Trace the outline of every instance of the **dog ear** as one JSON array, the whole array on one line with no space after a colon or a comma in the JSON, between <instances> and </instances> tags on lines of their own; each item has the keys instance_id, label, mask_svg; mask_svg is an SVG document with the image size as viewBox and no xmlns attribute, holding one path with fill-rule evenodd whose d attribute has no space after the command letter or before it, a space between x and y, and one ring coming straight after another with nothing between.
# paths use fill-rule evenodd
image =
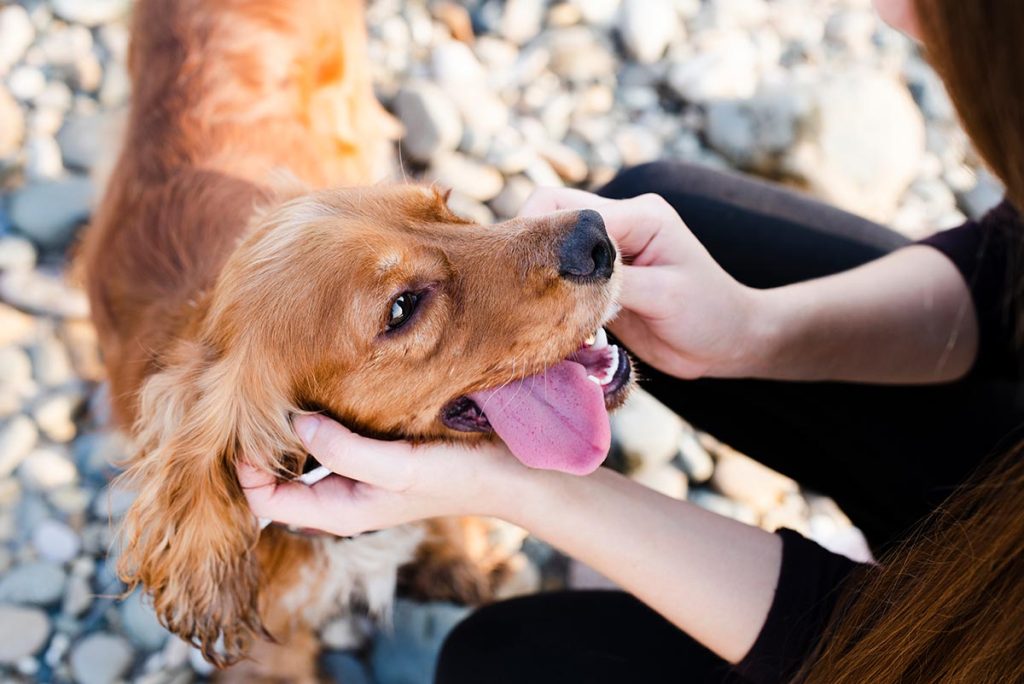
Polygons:
<instances>
[{"instance_id":1,"label":"dog ear","mask_svg":"<svg viewBox=\"0 0 1024 684\"><path fill-rule=\"evenodd\" d=\"M199 647L207 660L222 668L244 656L254 638L268 638L259 614L258 593L260 571L254 551L260 532L235 475L235 465L242 456L254 464L274 471L280 455L302 451L290 428L288 403L275 389L274 379L240 361L210 359L198 344L181 344L167 368L152 376L143 387L136 431L137 447L122 478L124 487L137 492L137 498L125 516L120 533L121 555L117 571L131 589L141 584L152 598L156 613L166 628Z\"/></svg>"}]
</instances>

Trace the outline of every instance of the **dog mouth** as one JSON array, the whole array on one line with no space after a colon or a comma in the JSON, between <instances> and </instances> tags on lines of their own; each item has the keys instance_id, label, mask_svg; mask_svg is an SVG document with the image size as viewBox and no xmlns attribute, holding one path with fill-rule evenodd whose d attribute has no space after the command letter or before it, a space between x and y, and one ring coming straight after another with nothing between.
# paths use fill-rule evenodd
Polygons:
<instances>
[{"instance_id":1,"label":"dog mouth","mask_svg":"<svg viewBox=\"0 0 1024 684\"><path fill-rule=\"evenodd\" d=\"M609 342L604 328L600 328L567 358L542 372L490 389L459 397L445 406L441 413L442 423L450 429L462 432L496 433L519 460L528 466L580 474L592 473L603 461L610 445L610 429L607 412L621 404L627 393L632 374L631 360L622 348Z\"/></svg>"}]
</instances>

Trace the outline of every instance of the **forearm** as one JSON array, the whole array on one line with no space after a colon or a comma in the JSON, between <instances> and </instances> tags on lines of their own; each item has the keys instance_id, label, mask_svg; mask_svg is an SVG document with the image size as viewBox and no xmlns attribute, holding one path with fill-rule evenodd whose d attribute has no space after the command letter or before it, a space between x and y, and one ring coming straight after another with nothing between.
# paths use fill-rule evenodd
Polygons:
<instances>
[{"instance_id":1,"label":"forearm","mask_svg":"<svg viewBox=\"0 0 1024 684\"><path fill-rule=\"evenodd\" d=\"M973 365L978 346L977 321L970 293L955 265L938 251L926 246L913 246L848 272L788 286L754 293L757 303L747 367L740 373L748 376L787 380L829 380L903 384L934 383L958 379Z\"/></svg>"},{"instance_id":2,"label":"forearm","mask_svg":"<svg viewBox=\"0 0 1024 684\"><path fill-rule=\"evenodd\" d=\"M654 492L603 468L585 479L547 471L524 471L506 491L497 514L521 526L618 583L704 645L727 660L737 662L745 656L762 628L773 598L781 561L781 541L773 535Z\"/></svg>"}]
</instances>

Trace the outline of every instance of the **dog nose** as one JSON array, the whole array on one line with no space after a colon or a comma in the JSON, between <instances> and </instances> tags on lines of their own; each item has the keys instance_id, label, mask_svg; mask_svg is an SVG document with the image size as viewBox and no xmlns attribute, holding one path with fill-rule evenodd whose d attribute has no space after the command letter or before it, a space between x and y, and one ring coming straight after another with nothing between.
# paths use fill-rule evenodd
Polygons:
<instances>
[{"instance_id":1,"label":"dog nose","mask_svg":"<svg viewBox=\"0 0 1024 684\"><path fill-rule=\"evenodd\" d=\"M559 251L559 273L561 277L584 282L608 280L613 273L616 251L607 234L603 219L596 210L584 210L579 212L576 223L562 244Z\"/></svg>"}]
</instances>

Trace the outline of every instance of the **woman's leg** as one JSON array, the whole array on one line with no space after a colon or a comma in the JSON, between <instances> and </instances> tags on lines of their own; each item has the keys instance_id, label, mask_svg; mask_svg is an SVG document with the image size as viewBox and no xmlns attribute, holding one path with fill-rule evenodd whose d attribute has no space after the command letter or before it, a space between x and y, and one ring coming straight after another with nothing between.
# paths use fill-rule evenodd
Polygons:
<instances>
[{"instance_id":1,"label":"woman's leg","mask_svg":"<svg viewBox=\"0 0 1024 684\"><path fill-rule=\"evenodd\" d=\"M541 594L514 599L482 608L460 623L447 638L439 659L435 684L565 684L569 683L606 684L641 682L645 684L712 683L737 681L726 662L711 653L631 595L610 591L584 591Z\"/></svg>"},{"instance_id":2,"label":"woman's leg","mask_svg":"<svg viewBox=\"0 0 1024 684\"><path fill-rule=\"evenodd\" d=\"M834 497L877 549L891 543L934 507L983 460L1007 432L1024 420L1024 410L1016 382L971 377L951 384L911 387L709 379L681 381L641 365L642 386L695 425L754 458L812 488ZM818 277L855 267L909 244L907 239L881 226L771 184L691 165L655 163L624 171L600 192L607 197L625 198L651 192L665 197L715 259L738 280L753 287L767 288Z\"/></svg>"}]
</instances>

